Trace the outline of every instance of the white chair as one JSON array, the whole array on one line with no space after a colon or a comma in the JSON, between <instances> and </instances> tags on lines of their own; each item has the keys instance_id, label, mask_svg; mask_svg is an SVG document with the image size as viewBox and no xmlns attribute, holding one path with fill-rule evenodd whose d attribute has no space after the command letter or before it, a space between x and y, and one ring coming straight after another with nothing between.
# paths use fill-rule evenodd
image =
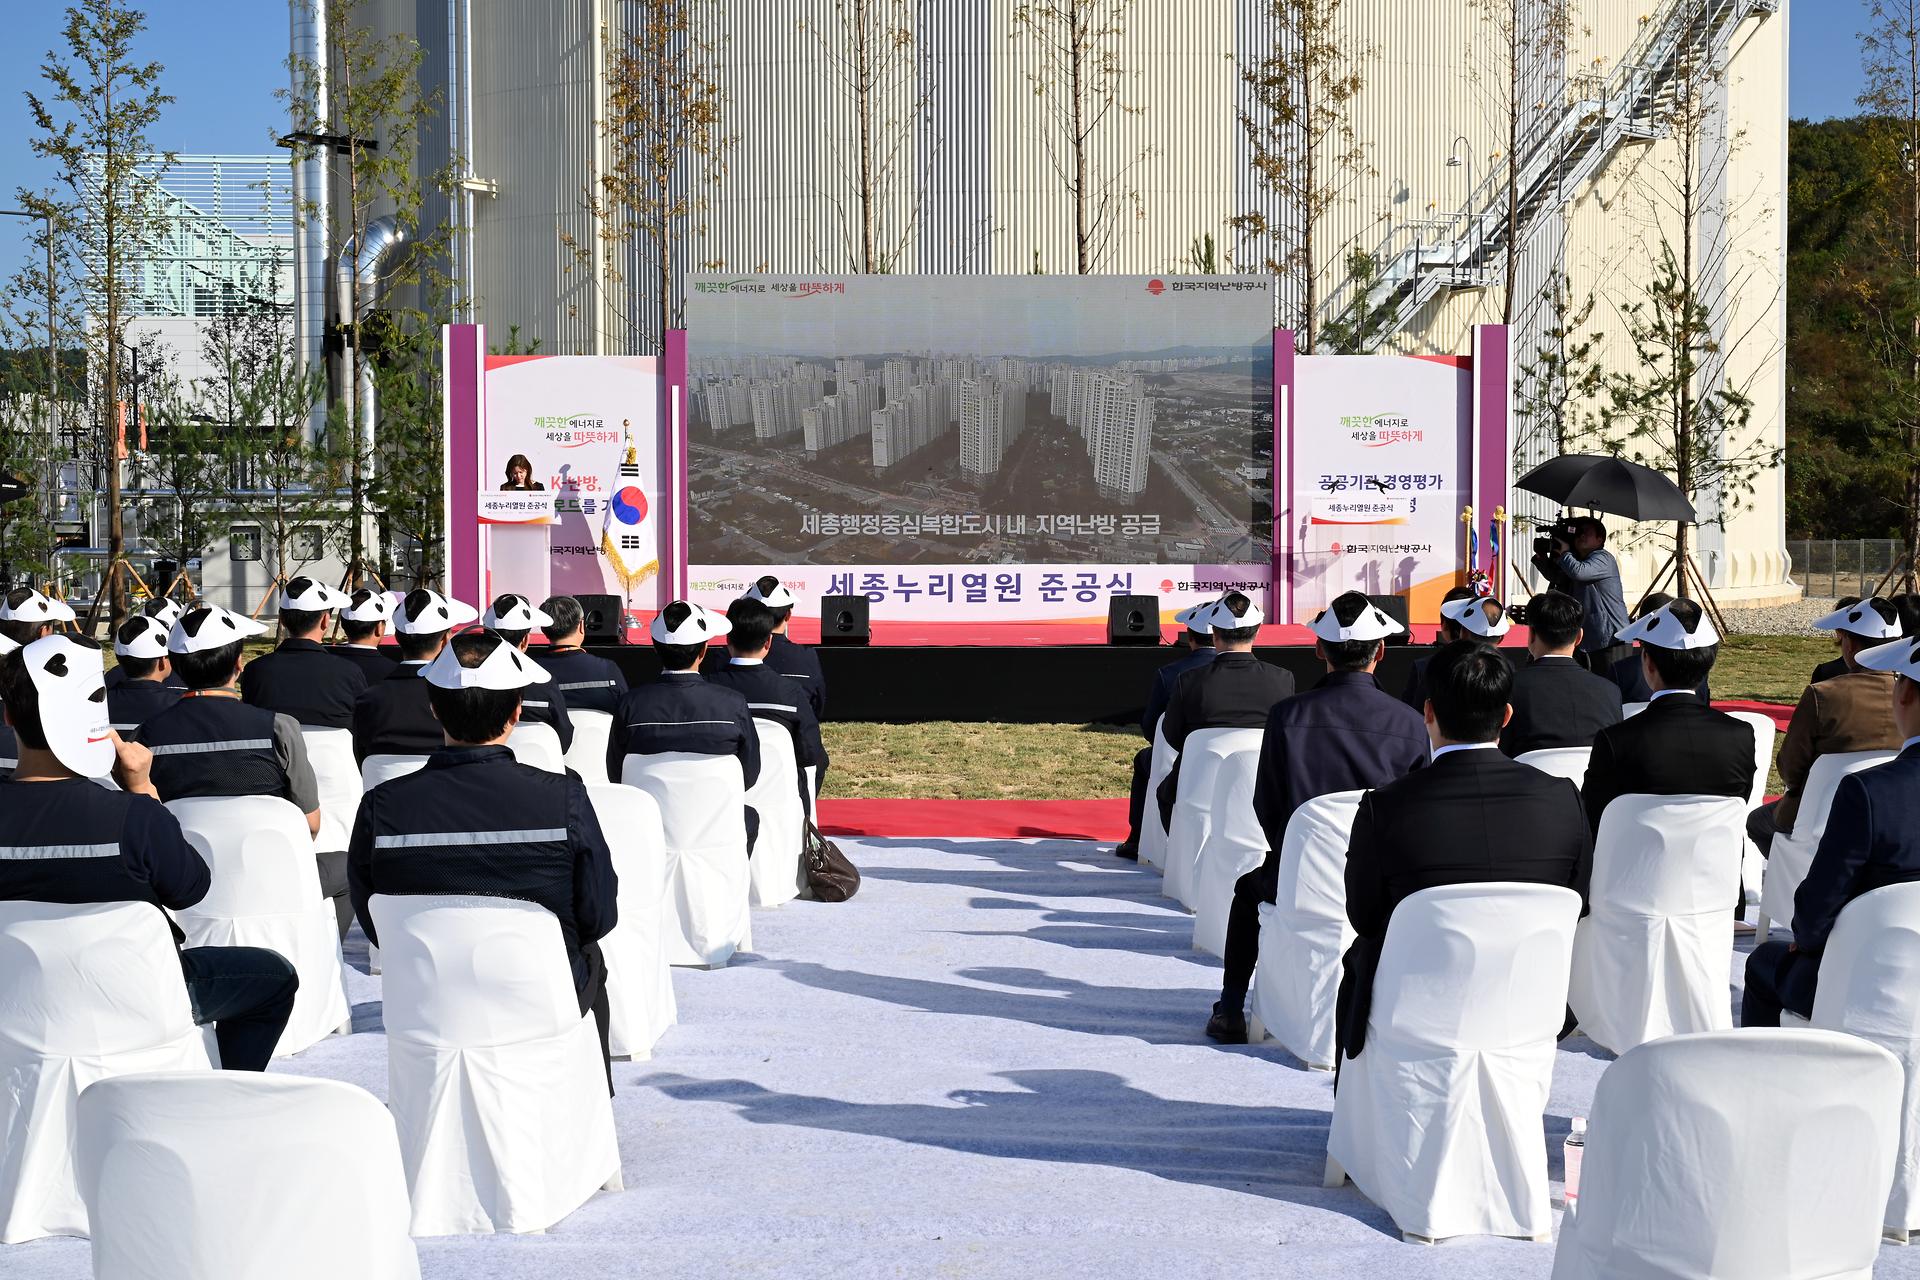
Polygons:
<instances>
[{"instance_id":1,"label":"white chair","mask_svg":"<svg viewBox=\"0 0 1920 1280\"><path fill-rule=\"evenodd\" d=\"M780 722L755 717L753 721L759 741L760 771L754 786L747 791L745 800L758 814L758 830L750 863L750 902L755 907L776 907L797 897L804 884L801 861L805 814L800 792L801 778L792 735Z\"/></svg>"},{"instance_id":2,"label":"white chair","mask_svg":"<svg viewBox=\"0 0 1920 1280\"><path fill-rule=\"evenodd\" d=\"M1143 810L1138 859L1140 865L1164 868L1166 860L1167 830L1160 817L1157 794L1160 785L1170 771L1176 754L1164 739L1157 722L1151 744L1150 769Z\"/></svg>"},{"instance_id":3,"label":"white chair","mask_svg":"<svg viewBox=\"0 0 1920 1280\"><path fill-rule=\"evenodd\" d=\"M1757 712L1731 711L1724 713L1749 725L1754 733L1755 757L1755 773L1746 808L1750 811L1763 803L1773 761L1773 744L1778 727L1773 718ZM1745 840L1742 870L1746 901L1758 904L1760 899L1767 862L1750 838Z\"/></svg>"},{"instance_id":4,"label":"white chair","mask_svg":"<svg viewBox=\"0 0 1920 1280\"><path fill-rule=\"evenodd\" d=\"M305 816L288 800L267 796L187 797L167 803L188 841L206 863L212 876L209 891L199 903L174 914L190 946L252 946L275 951L293 965L300 979L293 1010L273 1053L277 1057L300 1052L333 1033L351 1030L351 1010L345 987L345 970L332 903L323 897Z\"/></svg>"},{"instance_id":5,"label":"white chair","mask_svg":"<svg viewBox=\"0 0 1920 1280\"><path fill-rule=\"evenodd\" d=\"M663 826L667 859L671 930L667 932L667 957L670 964L723 967L735 951L751 947L750 911L751 873L746 847L743 774L736 757L679 752L628 755L623 762L622 782L645 790L658 804Z\"/></svg>"},{"instance_id":6,"label":"white chair","mask_svg":"<svg viewBox=\"0 0 1920 1280\"><path fill-rule=\"evenodd\" d=\"M618 881L618 920L612 932L599 941L607 972L610 1054L617 1058L645 1060L664 1031L677 1021L677 1009L665 947L669 911L665 838L659 811L651 796L635 787L601 783L588 785L591 802L611 852Z\"/></svg>"},{"instance_id":7,"label":"white chair","mask_svg":"<svg viewBox=\"0 0 1920 1280\"><path fill-rule=\"evenodd\" d=\"M1276 903L1260 905L1259 959L1251 992L1248 1039L1255 1044L1270 1035L1311 1069L1332 1070L1335 1062L1335 1006L1343 956L1354 937L1346 909L1344 873L1353 820L1364 791L1355 790L1319 796L1296 809L1287 824L1278 862Z\"/></svg>"},{"instance_id":8,"label":"white chair","mask_svg":"<svg viewBox=\"0 0 1920 1280\"><path fill-rule=\"evenodd\" d=\"M206 1039L195 1025L179 961L163 911L145 902L69 905L0 900L0 1243L15 1243L50 1235L87 1235L88 1221L72 1161L76 1103L85 1087L110 1076L145 1071L207 1069L210 1065Z\"/></svg>"},{"instance_id":9,"label":"white chair","mask_svg":"<svg viewBox=\"0 0 1920 1280\"><path fill-rule=\"evenodd\" d=\"M1194 870L1210 829L1215 775L1225 760L1236 753L1249 752L1257 757L1262 737L1261 729L1243 728L1202 729L1189 734L1178 756L1179 785L1168 834L1163 894L1191 909L1194 902Z\"/></svg>"},{"instance_id":10,"label":"white chair","mask_svg":"<svg viewBox=\"0 0 1920 1280\"><path fill-rule=\"evenodd\" d=\"M1884 1234L1904 1244L1920 1226L1920 882L1881 887L1848 903L1839 916L1821 958L1812 1026L1859 1036L1891 1052L1903 1067L1904 1083L1894 1176L1884 1219Z\"/></svg>"},{"instance_id":11,"label":"white chair","mask_svg":"<svg viewBox=\"0 0 1920 1280\"><path fill-rule=\"evenodd\" d=\"M423 768L429 757L424 754L391 754L381 753L368 756L361 766L363 792L370 791L383 782L416 772Z\"/></svg>"},{"instance_id":12,"label":"white chair","mask_svg":"<svg viewBox=\"0 0 1920 1280\"><path fill-rule=\"evenodd\" d=\"M1427 1240L1466 1235L1495 1235L1547 1240L1552 1227L1543 1119L1563 1013L1579 897L1572 889L1536 884L1481 882L1434 887L1412 894L1395 909L1378 965L1363 1051L1342 1064L1330 1134L1327 1185L1338 1186L1343 1172L1410 1237Z\"/></svg>"},{"instance_id":13,"label":"white chair","mask_svg":"<svg viewBox=\"0 0 1920 1280\"><path fill-rule=\"evenodd\" d=\"M384 1015L388 1039L389 1103L396 1122L412 1203L411 1234L421 1236L467 1233L543 1231L577 1209L600 1188L620 1190L621 1170L603 1061L593 1017L580 1012L557 919L538 905L504 898L374 895L370 905L384 953Z\"/></svg>"},{"instance_id":14,"label":"white chair","mask_svg":"<svg viewBox=\"0 0 1920 1280\"><path fill-rule=\"evenodd\" d=\"M1644 711L1650 704L1646 702L1624 702L1622 708L1622 719L1630 718Z\"/></svg>"},{"instance_id":15,"label":"white chair","mask_svg":"<svg viewBox=\"0 0 1920 1280\"><path fill-rule=\"evenodd\" d=\"M1516 757L1517 761L1535 768L1550 775L1571 780L1577 788L1582 785L1591 754L1590 747L1545 748L1522 753Z\"/></svg>"},{"instance_id":16,"label":"white chair","mask_svg":"<svg viewBox=\"0 0 1920 1280\"><path fill-rule=\"evenodd\" d=\"M1888 749L1821 755L1812 766L1796 813L1793 832L1776 834L1771 842L1756 927L1756 943L1767 942L1773 920L1791 923L1795 894L1805 877L1820 842L1839 783L1846 774L1872 768L1891 760L1897 753Z\"/></svg>"},{"instance_id":17,"label":"white chair","mask_svg":"<svg viewBox=\"0 0 1920 1280\"><path fill-rule=\"evenodd\" d=\"M376 1098L357 1086L331 1080L240 1072L172 1072L122 1076L88 1087L78 1105L77 1169L93 1225L93 1273L97 1280L238 1280L270 1274L277 1280L417 1280L420 1268L408 1228L407 1190L392 1118Z\"/></svg>"},{"instance_id":18,"label":"white chair","mask_svg":"<svg viewBox=\"0 0 1920 1280\"><path fill-rule=\"evenodd\" d=\"M1827 1032L1748 1029L1670 1037L1634 1049L1606 1068L1596 1089L1582 1162L1577 1209L1564 1217L1552 1272L1553 1280L1618 1280L1622 1277L1765 1277L1769 1280L1870 1280L1880 1243L1880 1222L1892 1173L1901 1087L1901 1068L1886 1051L1859 1039Z\"/></svg>"},{"instance_id":19,"label":"white chair","mask_svg":"<svg viewBox=\"0 0 1920 1280\"><path fill-rule=\"evenodd\" d=\"M606 756L612 720L611 714L599 711L570 709L570 717L573 727L573 739L565 754L565 765L578 774L587 784L605 784L610 782L606 769Z\"/></svg>"},{"instance_id":20,"label":"white chair","mask_svg":"<svg viewBox=\"0 0 1920 1280\"><path fill-rule=\"evenodd\" d=\"M1738 892L1746 809L1743 797L1628 795L1618 796L1606 806L1595 841L1588 915L1577 926L1569 1001L1584 1034L1601 1046L1618 1054L1663 1036L1726 1029L1732 1027L1727 965L1733 946L1733 919L1728 907Z\"/></svg>"},{"instance_id":21,"label":"white chair","mask_svg":"<svg viewBox=\"0 0 1920 1280\"><path fill-rule=\"evenodd\" d=\"M511 731L506 744L519 763L554 773L564 772L566 767L557 731L550 724L522 722Z\"/></svg>"},{"instance_id":22,"label":"white chair","mask_svg":"<svg viewBox=\"0 0 1920 1280\"><path fill-rule=\"evenodd\" d=\"M1260 867L1266 852L1267 839L1254 811L1253 802L1259 752L1237 752L1224 758L1216 770L1207 836L1196 861L1192 877L1194 917L1193 949L1224 957L1227 925L1236 882L1246 873Z\"/></svg>"},{"instance_id":23,"label":"white chair","mask_svg":"<svg viewBox=\"0 0 1920 1280\"><path fill-rule=\"evenodd\" d=\"M344 729L302 727L302 735L318 787L322 826L313 838L313 847L322 853L346 851L363 792L361 775L353 755L351 731Z\"/></svg>"}]
</instances>

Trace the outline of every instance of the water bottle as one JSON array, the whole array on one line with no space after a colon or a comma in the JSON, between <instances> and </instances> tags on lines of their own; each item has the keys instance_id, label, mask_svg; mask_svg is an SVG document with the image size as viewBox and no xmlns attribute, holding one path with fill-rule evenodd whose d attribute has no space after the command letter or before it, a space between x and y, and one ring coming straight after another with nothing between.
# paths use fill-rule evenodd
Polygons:
<instances>
[{"instance_id":1,"label":"water bottle","mask_svg":"<svg viewBox=\"0 0 1920 1280\"><path fill-rule=\"evenodd\" d=\"M1566 1211L1571 1214L1576 1210L1587 1123L1585 1118L1574 1117L1571 1122L1570 1131L1563 1148L1564 1174L1564 1202Z\"/></svg>"}]
</instances>

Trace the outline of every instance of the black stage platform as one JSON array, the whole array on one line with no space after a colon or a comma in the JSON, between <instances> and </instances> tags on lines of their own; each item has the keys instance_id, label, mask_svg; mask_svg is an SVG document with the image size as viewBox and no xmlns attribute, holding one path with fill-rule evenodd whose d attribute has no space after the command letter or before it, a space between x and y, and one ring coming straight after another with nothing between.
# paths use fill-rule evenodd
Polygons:
<instances>
[{"instance_id":1,"label":"black stage platform","mask_svg":"<svg viewBox=\"0 0 1920 1280\"><path fill-rule=\"evenodd\" d=\"M1137 724L1155 670L1185 652L1171 647L1078 646L976 647L946 646L826 647L817 649L828 685L827 720L907 723L934 720L979 722ZM1325 670L1310 646L1259 647L1258 656L1293 673L1300 689L1310 687ZM660 666L650 646L593 646L589 651L619 663L631 684L655 678ZM1389 647L1377 674L1384 689L1396 695L1406 686L1414 660L1431 651L1426 645ZM716 649L711 663L725 662L724 650Z\"/></svg>"}]
</instances>

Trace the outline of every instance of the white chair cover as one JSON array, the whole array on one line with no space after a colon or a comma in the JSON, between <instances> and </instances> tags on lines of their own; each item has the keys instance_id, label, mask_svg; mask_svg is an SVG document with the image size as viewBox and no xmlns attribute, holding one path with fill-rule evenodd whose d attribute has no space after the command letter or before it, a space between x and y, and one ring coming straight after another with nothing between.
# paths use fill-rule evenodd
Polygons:
<instances>
[{"instance_id":1,"label":"white chair cover","mask_svg":"<svg viewBox=\"0 0 1920 1280\"><path fill-rule=\"evenodd\" d=\"M277 1280L418 1280L419 1266L408 1228L408 1197L392 1118L376 1098L357 1086L331 1080L240 1072L184 1072L120 1076L89 1088L78 1103L79 1184L91 1210L93 1273L97 1280L226 1280L270 1274Z\"/></svg>"},{"instance_id":2,"label":"white chair cover","mask_svg":"<svg viewBox=\"0 0 1920 1280\"><path fill-rule=\"evenodd\" d=\"M550 725L523 721L512 730L506 744L519 763L554 773L564 773L566 766L557 731Z\"/></svg>"},{"instance_id":3,"label":"white chair cover","mask_svg":"<svg viewBox=\"0 0 1920 1280\"><path fill-rule=\"evenodd\" d=\"M1522 753L1515 758L1521 762L1551 775L1569 779L1578 787L1582 785L1591 754L1591 746L1581 747L1546 748Z\"/></svg>"},{"instance_id":4,"label":"white chair cover","mask_svg":"<svg viewBox=\"0 0 1920 1280\"><path fill-rule=\"evenodd\" d=\"M361 767L363 793L388 780L416 772L423 768L429 756L422 754L382 754L369 755Z\"/></svg>"},{"instance_id":5,"label":"white chair cover","mask_svg":"<svg viewBox=\"0 0 1920 1280\"><path fill-rule=\"evenodd\" d=\"M1156 721L1151 747L1150 769L1142 816L1138 861L1140 865L1164 868L1166 860L1167 829L1160 819L1157 792L1160 785L1170 771L1176 754L1167 743Z\"/></svg>"},{"instance_id":6,"label":"white chair cover","mask_svg":"<svg viewBox=\"0 0 1920 1280\"><path fill-rule=\"evenodd\" d=\"M666 935L678 925L668 920L667 863L664 834L658 807L649 794L635 787L600 783L587 787L595 812L609 846L618 882L618 921L613 931L599 942L607 970L610 1054L644 1061L663 1032L677 1021L677 1009L665 947Z\"/></svg>"},{"instance_id":7,"label":"white chair cover","mask_svg":"<svg viewBox=\"0 0 1920 1280\"><path fill-rule=\"evenodd\" d=\"M801 858L805 816L800 790L800 774L791 733L780 722L754 717L759 742L760 770L756 783L746 794L746 801L758 814L758 831L750 863L751 905L758 907L774 907L796 898L803 886Z\"/></svg>"},{"instance_id":8,"label":"white chair cover","mask_svg":"<svg viewBox=\"0 0 1920 1280\"><path fill-rule=\"evenodd\" d=\"M1864 1038L1891 1052L1903 1067L1904 1083L1894 1177L1884 1221L1887 1233L1901 1240L1920 1228L1920 882L1881 887L1845 905L1821 958L1812 1025Z\"/></svg>"},{"instance_id":9,"label":"white chair cover","mask_svg":"<svg viewBox=\"0 0 1920 1280\"><path fill-rule=\"evenodd\" d=\"M1255 1042L1269 1034L1309 1067L1331 1070L1335 1060L1335 1009L1342 957L1355 938L1346 911L1344 872L1354 816L1365 792L1357 790L1319 796L1296 809L1287 824L1278 863L1276 903L1260 906L1259 959L1251 992L1250 1036ZM1263 1035L1251 1035L1257 1022Z\"/></svg>"},{"instance_id":10,"label":"white chair cover","mask_svg":"<svg viewBox=\"0 0 1920 1280\"><path fill-rule=\"evenodd\" d=\"M1621 1280L1622 1276L1694 1280L1749 1277L1771 1280L1870 1280L1879 1245L1881 1216L1891 1175L1901 1086L1899 1065L1885 1051L1860 1039L1826 1032L1747 1029L1672 1037L1637 1047L1606 1068L1596 1089L1583 1157L1577 1210L1564 1218L1552 1272L1553 1280Z\"/></svg>"},{"instance_id":11,"label":"white chair cover","mask_svg":"<svg viewBox=\"0 0 1920 1280\"><path fill-rule=\"evenodd\" d=\"M1194 870L1211 826L1215 776L1224 760L1238 752L1258 753L1262 737L1261 729L1241 728L1202 729L1189 734L1179 755L1179 788L1169 827L1163 893L1191 909L1194 904Z\"/></svg>"},{"instance_id":12,"label":"white chair cover","mask_svg":"<svg viewBox=\"0 0 1920 1280\"><path fill-rule=\"evenodd\" d=\"M1755 769L1754 780L1748 799L1748 810L1758 807L1764 800L1773 760L1773 746L1778 727L1772 718L1757 712L1731 711L1725 713L1753 728L1755 749ZM1750 838L1744 841L1743 882L1746 902L1757 904L1760 900L1767 861Z\"/></svg>"},{"instance_id":13,"label":"white chair cover","mask_svg":"<svg viewBox=\"0 0 1920 1280\"><path fill-rule=\"evenodd\" d=\"M87 1235L88 1222L72 1162L76 1102L83 1089L107 1077L134 1072L203 1069L210 1065L205 1038L195 1025L178 957L162 910L147 903L67 905L0 900L0 1243L14 1243L50 1235Z\"/></svg>"},{"instance_id":14,"label":"white chair cover","mask_svg":"<svg viewBox=\"0 0 1920 1280\"><path fill-rule=\"evenodd\" d=\"M1408 1234L1432 1239L1477 1234L1545 1239L1552 1227L1543 1120L1564 1004L1579 896L1570 889L1544 885L1484 882L1426 888L1396 907L1379 961L1364 1050L1342 1064L1329 1141L1329 1182L1341 1169Z\"/></svg>"},{"instance_id":15,"label":"white chair cover","mask_svg":"<svg viewBox=\"0 0 1920 1280\"><path fill-rule=\"evenodd\" d=\"M1623 703L1622 710L1622 718L1629 718L1642 712L1647 708L1649 702L1637 701Z\"/></svg>"},{"instance_id":16,"label":"white chair cover","mask_svg":"<svg viewBox=\"0 0 1920 1280\"><path fill-rule=\"evenodd\" d=\"M351 1010L345 987L346 973L332 904L322 896L312 845L304 817L291 801L269 796L183 797L166 805L179 821L187 841L204 859L212 876L209 892L197 905L174 913L190 946L249 946L275 951L295 967L300 982L291 1016L273 1052L278 1057L300 1052L337 1031L350 1030Z\"/></svg>"},{"instance_id":17,"label":"white chair cover","mask_svg":"<svg viewBox=\"0 0 1920 1280\"><path fill-rule=\"evenodd\" d=\"M1757 922L1757 942L1766 942L1772 921L1791 922L1796 892L1807 873L1825 828L1833 800L1842 776L1886 763L1898 753L1886 750L1825 754L1813 763L1795 819L1793 833L1775 834L1770 847Z\"/></svg>"},{"instance_id":18,"label":"white chair cover","mask_svg":"<svg viewBox=\"0 0 1920 1280\"><path fill-rule=\"evenodd\" d=\"M569 709L573 730L573 739L565 754L565 765L578 774L588 784L605 784L611 781L606 773L606 756L612 719L608 712Z\"/></svg>"},{"instance_id":19,"label":"white chair cover","mask_svg":"<svg viewBox=\"0 0 1920 1280\"><path fill-rule=\"evenodd\" d=\"M1569 1003L1587 1037L1617 1054L1666 1035L1727 1029L1732 1026L1727 966L1733 943L1731 904L1737 893L1744 842L1744 798L1628 794L1607 804L1596 839L1588 915L1577 926Z\"/></svg>"},{"instance_id":20,"label":"white chair cover","mask_svg":"<svg viewBox=\"0 0 1920 1280\"><path fill-rule=\"evenodd\" d=\"M542 1231L574 1211L600 1188L621 1189L620 1161L597 1032L592 1015L580 1013L556 918L538 905L503 898L374 895L370 907L383 948L385 1024L388 1038L389 1102L396 1123L412 1201L411 1234L419 1236L465 1233Z\"/></svg>"},{"instance_id":21,"label":"white chair cover","mask_svg":"<svg viewBox=\"0 0 1920 1280\"><path fill-rule=\"evenodd\" d=\"M666 940L668 962L676 965L724 966L735 951L751 947L750 914L751 870L746 850L743 776L736 757L674 752L625 757L622 782L645 790L655 801L661 814L667 857L670 922Z\"/></svg>"},{"instance_id":22,"label":"white chair cover","mask_svg":"<svg viewBox=\"0 0 1920 1280\"><path fill-rule=\"evenodd\" d=\"M302 735L318 787L321 816L320 830L313 838L314 849L323 852L346 851L363 790L360 771L354 760L351 731L344 729L302 727Z\"/></svg>"},{"instance_id":23,"label":"white chair cover","mask_svg":"<svg viewBox=\"0 0 1920 1280\"><path fill-rule=\"evenodd\" d=\"M1224 957L1227 924L1236 882L1246 873L1259 867L1266 852L1266 836L1254 812L1253 801L1259 751L1240 751L1224 758L1216 769L1207 835L1193 870L1194 950Z\"/></svg>"}]
</instances>

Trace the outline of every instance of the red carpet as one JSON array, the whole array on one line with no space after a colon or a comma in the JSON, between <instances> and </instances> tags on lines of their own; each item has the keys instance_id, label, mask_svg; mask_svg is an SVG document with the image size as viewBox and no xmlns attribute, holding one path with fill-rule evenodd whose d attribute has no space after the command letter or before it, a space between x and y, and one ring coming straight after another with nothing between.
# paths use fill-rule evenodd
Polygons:
<instances>
[{"instance_id":1,"label":"red carpet","mask_svg":"<svg viewBox=\"0 0 1920 1280\"><path fill-rule=\"evenodd\" d=\"M1793 705L1743 700L1715 700L1714 707L1727 712L1738 711L1755 712L1768 716L1774 720L1779 731L1784 732L1787 728L1794 709Z\"/></svg>"},{"instance_id":2,"label":"red carpet","mask_svg":"<svg viewBox=\"0 0 1920 1280\"><path fill-rule=\"evenodd\" d=\"M821 829L827 835L894 837L1064 838L1119 842L1127 832L1127 799L1007 801L991 800L890 800L822 799L819 804Z\"/></svg>"}]
</instances>

